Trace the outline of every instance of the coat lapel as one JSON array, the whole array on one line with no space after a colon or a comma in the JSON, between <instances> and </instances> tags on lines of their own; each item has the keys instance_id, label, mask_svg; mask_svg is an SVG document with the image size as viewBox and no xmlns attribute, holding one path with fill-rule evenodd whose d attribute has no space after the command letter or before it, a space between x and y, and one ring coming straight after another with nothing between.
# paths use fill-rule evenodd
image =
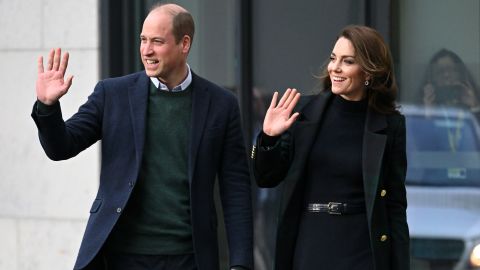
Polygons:
<instances>
[{"instance_id":1,"label":"coat lapel","mask_svg":"<svg viewBox=\"0 0 480 270\"><path fill-rule=\"evenodd\" d=\"M362 164L363 174L363 180L368 220L371 221L372 214L381 170L383 155L385 149L387 137L385 134L379 134L378 132L387 128L386 117L369 109L367 113L363 142Z\"/></svg>"},{"instance_id":2,"label":"coat lapel","mask_svg":"<svg viewBox=\"0 0 480 270\"><path fill-rule=\"evenodd\" d=\"M190 184L193 177L194 167L196 160L200 143L208 113L210 103L211 95L207 88L201 81L197 75L192 72L192 111L191 124L190 135L189 158L189 162L188 169Z\"/></svg>"},{"instance_id":3,"label":"coat lapel","mask_svg":"<svg viewBox=\"0 0 480 270\"><path fill-rule=\"evenodd\" d=\"M132 122L132 126L133 130L136 156L137 168L140 168L140 163L142 159L145 137L146 114L148 105L149 77L145 73L141 73L133 83L128 89L128 93L130 108L130 114Z\"/></svg>"},{"instance_id":4,"label":"coat lapel","mask_svg":"<svg viewBox=\"0 0 480 270\"><path fill-rule=\"evenodd\" d=\"M295 155L294 160L298 161L299 165L303 166L310 151L309 150L314 142L316 136L316 132L324 111L325 111L327 101L329 100L332 95L330 92L323 92L310 101L301 112L300 118L293 130L294 143Z\"/></svg>"}]
</instances>

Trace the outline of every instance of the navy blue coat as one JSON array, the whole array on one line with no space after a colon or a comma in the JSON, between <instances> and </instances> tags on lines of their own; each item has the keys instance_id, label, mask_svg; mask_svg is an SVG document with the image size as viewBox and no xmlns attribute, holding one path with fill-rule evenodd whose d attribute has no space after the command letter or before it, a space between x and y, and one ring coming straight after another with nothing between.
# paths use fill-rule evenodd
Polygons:
<instances>
[{"instance_id":1,"label":"navy blue coat","mask_svg":"<svg viewBox=\"0 0 480 270\"><path fill-rule=\"evenodd\" d=\"M150 80L143 71L126 76L100 81L88 99L70 119L63 122L59 102L55 111L47 115L39 115L34 105L32 116L38 128L40 141L48 157L53 160L63 160L73 157L96 142L101 139L102 158L99 190L90 211L90 215L74 269L103 269L97 263L101 249L126 205L138 178L144 147L147 103ZM238 104L233 94L222 88L192 73L192 112L190 134L188 165L193 242L195 255L199 270L219 269L217 230L217 218L214 202L214 181L218 178L229 247L230 265L241 265L252 268L253 262L253 247L250 181Z\"/></svg>"}]
</instances>

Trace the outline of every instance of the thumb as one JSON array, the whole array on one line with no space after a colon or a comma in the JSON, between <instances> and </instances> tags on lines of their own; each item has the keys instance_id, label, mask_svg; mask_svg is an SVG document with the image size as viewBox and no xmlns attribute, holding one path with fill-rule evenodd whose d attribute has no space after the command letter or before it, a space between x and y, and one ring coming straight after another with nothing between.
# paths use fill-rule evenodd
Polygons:
<instances>
[{"instance_id":1,"label":"thumb","mask_svg":"<svg viewBox=\"0 0 480 270\"><path fill-rule=\"evenodd\" d=\"M287 126L290 127L298 118L300 114L299 112L295 112L288 120L287 122Z\"/></svg>"},{"instance_id":2,"label":"thumb","mask_svg":"<svg viewBox=\"0 0 480 270\"><path fill-rule=\"evenodd\" d=\"M73 76L71 75L67 77L67 78L64 82L61 90L58 97L59 98L65 95L68 91L72 84Z\"/></svg>"},{"instance_id":3,"label":"thumb","mask_svg":"<svg viewBox=\"0 0 480 270\"><path fill-rule=\"evenodd\" d=\"M66 93L71 86L73 81L73 75L69 75L65 81L66 82L64 82Z\"/></svg>"}]
</instances>

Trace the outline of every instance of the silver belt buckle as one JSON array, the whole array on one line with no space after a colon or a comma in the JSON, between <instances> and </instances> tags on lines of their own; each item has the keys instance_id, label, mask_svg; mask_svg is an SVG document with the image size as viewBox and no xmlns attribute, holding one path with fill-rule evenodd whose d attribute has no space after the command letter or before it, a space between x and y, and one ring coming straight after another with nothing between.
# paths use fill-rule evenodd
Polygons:
<instances>
[{"instance_id":1,"label":"silver belt buckle","mask_svg":"<svg viewBox=\"0 0 480 270\"><path fill-rule=\"evenodd\" d=\"M343 205L342 203L334 202L329 202L328 205L328 214L336 215L340 215L342 214L341 212L343 209Z\"/></svg>"},{"instance_id":2,"label":"silver belt buckle","mask_svg":"<svg viewBox=\"0 0 480 270\"><path fill-rule=\"evenodd\" d=\"M320 212L322 209L322 204L316 203L312 203L314 204L309 204L308 210L312 212Z\"/></svg>"}]
</instances>

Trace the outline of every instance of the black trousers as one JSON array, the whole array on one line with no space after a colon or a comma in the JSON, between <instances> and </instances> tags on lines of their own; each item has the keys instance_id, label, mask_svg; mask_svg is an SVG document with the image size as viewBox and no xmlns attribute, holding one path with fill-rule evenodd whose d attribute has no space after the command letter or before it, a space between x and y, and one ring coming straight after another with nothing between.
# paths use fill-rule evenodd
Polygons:
<instances>
[{"instance_id":1,"label":"black trousers","mask_svg":"<svg viewBox=\"0 0 480 270\"><path fill-rule=\"evenodd\" d=\"M105 252L104 257L105 269L108 270L197 270L195 258L193 254L171 255L147 255L124 253L115 253Z\"/></svg>"}]
</instances>

